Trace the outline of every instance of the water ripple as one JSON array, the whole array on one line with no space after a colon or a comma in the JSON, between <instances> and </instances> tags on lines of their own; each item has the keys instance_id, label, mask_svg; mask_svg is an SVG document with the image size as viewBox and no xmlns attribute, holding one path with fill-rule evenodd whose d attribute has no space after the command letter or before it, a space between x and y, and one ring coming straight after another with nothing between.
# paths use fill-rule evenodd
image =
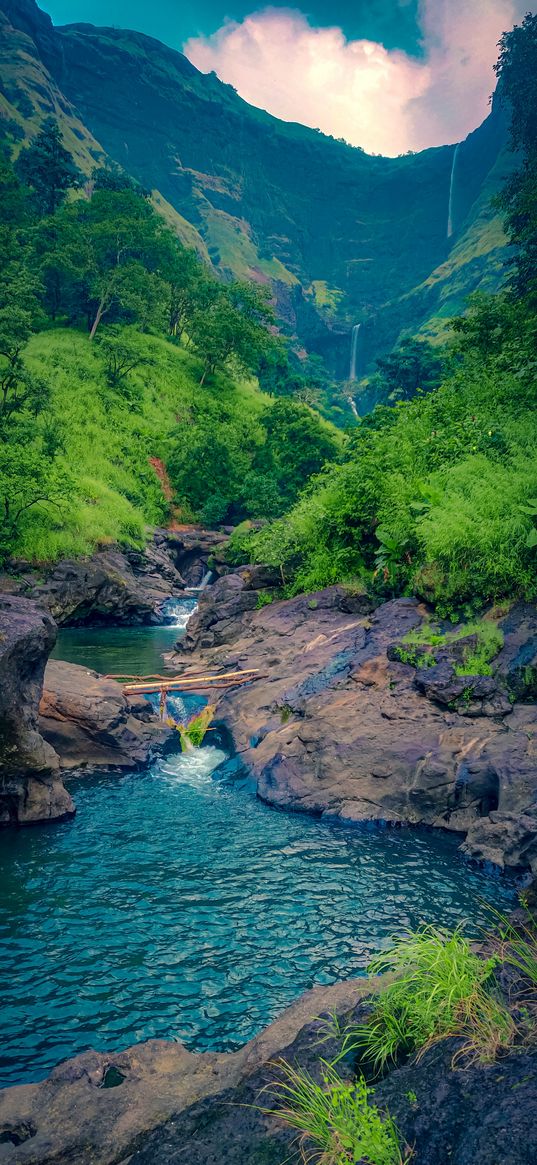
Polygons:
<instances>
[{"instance_id":1,"label":"water ripple","mask_svg":"<svg viewBox=\"0 0 537 1165\"><path fill-rule=\"evenodd\" d=\"M505 883L468 868L456 852L456 840L436 833L359 831L275 811L255 799L247 785L218 768L224 756L217 748L210 748L165 759L154 771L121 776L101 774L72 784L79 812L73 822L3 835L0 862L0 939L4 953L0 965L0 993L4 1002L0 1081L3 1085L42 1078L57 1061L90 1047L109 1051L152 1036L184 1039L193 1049L232 1049L255 1034L305 988L363 971L374 952L387 945L389 936L423 920L452 924L466 917L474 930L484 918L484 902L505 903L513 894Z\"/></svg>"}]
</instances>

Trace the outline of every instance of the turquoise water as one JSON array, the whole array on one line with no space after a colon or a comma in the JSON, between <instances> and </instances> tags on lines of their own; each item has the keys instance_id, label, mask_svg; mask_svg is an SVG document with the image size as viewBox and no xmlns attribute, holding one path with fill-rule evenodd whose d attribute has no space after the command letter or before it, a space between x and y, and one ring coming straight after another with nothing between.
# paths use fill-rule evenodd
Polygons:
<instances>
[{"instance_id":1,"label":"turquoise water","mask_svg":"<svg viewBox=\"0 0 537 1165\"><path fill-rule=\"evenodd\" d=\"M514 895L508 884L464 865L452 837L435 832L360 830L328 825L306 816L278 813L256 799L250 784L214 745L186 755L173 756L144 773L87 777L69 782L78 811L71 822L2 834L0 858L0 996L2 1000L1 1085L40 1079L59 1061L90 1047L111 1051L153 1036L182 1039L192 1050L231 1049L253 1036L306 987L362 972L373 953L388 943L390 935L425 920L450 925L465 917L475 933L485 916L484 902L503 905Z\"/></svg>"}]
</instances>

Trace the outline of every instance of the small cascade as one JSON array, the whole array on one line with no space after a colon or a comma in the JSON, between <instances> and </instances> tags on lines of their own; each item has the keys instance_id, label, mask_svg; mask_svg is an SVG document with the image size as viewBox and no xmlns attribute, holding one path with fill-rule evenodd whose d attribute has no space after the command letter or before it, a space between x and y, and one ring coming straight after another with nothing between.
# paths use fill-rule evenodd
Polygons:
<instances>
[{"instance_id":1,"label":"small cascade","mask_svg":"<svg viewBox=\"0 0 537 1165\"><path fill-rule=\"evenodd\" d=\"M360 416L357 409L355 401L352 395L349 394L348 401L349 405L354 417L358 421L360 421Z\"/></svg>"},{"instance_id":2,"label":"small cascade","mask_svg":"<svg viewBox=\"0 0 537 1165\"><path fill-rule=\"evenodd\" d=\"M457 161L459 149L461 143L458 143L455 148L453 156L450 181L448 209L447 238L451 238L453 231L453 201Z\"/></svg>"},{"instance_id":3,"label":"small cascade","mask_svg":"<svg viewBox=\"0 0 537 1165\"><path fill-rule=\"evenodd\" d=\"M362 325L358 323L353 326L351 336L351 346L350 361L349 380L354 382L357 378L357 363L358 347L359 333Z\"/></svg>"},{"instance_id":4,"label":"small cascade","mask_svg":"<svg viewBox=\"0 0 537 1165\"><path fill-rule=\"evenodd\" d=\"M195 599L191 594L189 590L186 598L172 598L165 600L160 609L160 612L164 625L184 630L189 620L198 608ZM196 588L196 591L202 588Z\"/></svg>"},{"instance_id":5,"label":"small cascade","mask_svg":"<svg viewBox=\"0 0 537 1165\"><path fill-rule=\"evenodd\" d=\"M205 589L213 580L214 575L212 571L207 570L202 579L201 583L197 586L188 586L188 594L197 594Z\"/></svg>"}]
</instances>

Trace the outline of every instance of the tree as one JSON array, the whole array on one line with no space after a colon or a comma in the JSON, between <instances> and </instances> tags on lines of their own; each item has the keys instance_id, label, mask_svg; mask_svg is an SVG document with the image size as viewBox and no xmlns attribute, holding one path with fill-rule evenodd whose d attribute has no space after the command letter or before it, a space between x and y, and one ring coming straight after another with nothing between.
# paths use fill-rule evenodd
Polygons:
<instances>
[{"instance_id":1,"label":"tree","mask_svg":"<svg viewBox=\"0 0 537 1165\"><path fill-rule=\"evenodd\" d=\"M196 311L192 321L190 332L194 348L202 356L203 367L200 385L204 384L206 377L232 360L241 372L255 372L260 360L274 342L268 330L268 325L273 322L274 314L269 302L269 292L252 284L236 281L220 288L216 284L209 309Z\"/></svg>"},{"instance_id":2,"label":"tree","mask_svg":"<svg viewBox=\"0 0 537 1165\"><path fill-rule=\"evenodd\" d=\"M276 482L282 499L281 510L287 504L295 501L298 494L311 476L320 472L325 462L335 460L339 455L341 442L334 432L321 418L306 405L285 399L280 399L267 409L261 419L266 436L265 443L261 447L254 462L255 469L269 474Z\"/></svg>"},{"instance_id":3,"label":"tree","mask_svg":"<svg viewBox=\"0 0 537 1165\"><path fill-rule=\"evenodd\" d=\"M53 118L47 118L38 134L20 154L17 163L17 171L20 177L32 190L37 211L41 215L53 215L65 200L68 190L79 187L82 182L82 175L63 145L61 132L57 123Z\"/></svg>"},{"instance_id":4,"label":"tree","mask_svg":"<svg viewBox=\"0 0 537 1165\"><path fill-rule=\"evenodd\" d=\"M393 402L400 400L410 400L418 391L429 392L441 383L444 372L444 361L441 354L427 341L407 338L386 357L378 358L376 362L384 390L383 399Z\"/></svg>"},{"instance_id":5,"label":"tree","mask_svg":"<svg viewBox=\"0 0 537 1165\"><path fill-rule=\"evenodd\" d=\"M85 257L80 283L80 289L88 319L90 339L94 338L98 328L104 318L114 316L145 324L158 310L164 297L165 289L158 275L159 239L167 230L148 202L132 190L97 190L89 202L81 202L73 207L66 208L65 215L73 219L79 230Z\"/></svg>"}]
</instances>

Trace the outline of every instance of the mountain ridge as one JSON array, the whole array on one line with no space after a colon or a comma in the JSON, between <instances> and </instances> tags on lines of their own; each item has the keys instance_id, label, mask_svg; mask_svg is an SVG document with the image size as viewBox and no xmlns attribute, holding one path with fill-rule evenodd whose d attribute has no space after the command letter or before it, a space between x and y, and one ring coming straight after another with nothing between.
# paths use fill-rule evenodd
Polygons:
<instances>
[{"instance_id":1,"label":"mountain ridge","mask_svg":"<svg viewBox=\"0 0 537 1165\"><path fill-rule=\"evenodd\" d=\"M201 74L184 55L139 32L79 23L56 27L32 0L2 0L2 8L12 28L32 39L40 66L48 71L62 112L79 143L76 150L98 161L109 155L155 193L184 242L195 246L226 279L232 275L272 284L282 327L299 346L320 354L338 380L347 378L351 325L362 322L359 373L406 332L422 331L435 338L448 315L463 309L465 295L479 287L495 290L501 281L505 238L487 197L499 187L505 159L505 128L502 113L494 106L488 119L459 148L459 158L466 159L460 175L459 203L452 240L447 238L448 203L455 146L443 146L394 159L371 155L296 123L284 122L250 105L213 74ZM19 51L18 66L32 101L36 100ZM14 36L3 24L4 62ZM88 139L80 144L81 124Z\"/></svg>"}]
</instances>

